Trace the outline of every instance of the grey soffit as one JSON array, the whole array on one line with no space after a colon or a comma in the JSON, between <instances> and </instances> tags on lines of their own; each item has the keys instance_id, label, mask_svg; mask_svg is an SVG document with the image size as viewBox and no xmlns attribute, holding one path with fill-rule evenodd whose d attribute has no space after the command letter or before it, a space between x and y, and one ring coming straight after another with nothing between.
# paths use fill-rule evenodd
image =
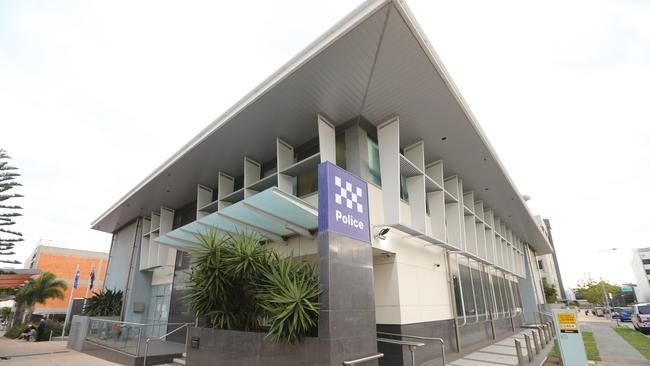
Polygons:
<instances>
[{"instance_id":1,"label":"grey soffit","mask_svg":"<svg viewBox=\"0 0 650 366\"><path fill-rule=\"evenodd\" d=\"M177 207L195 199L197 183L215 187L218 170L237 177L243 170L242 157L247 156L262 162L275 157L275 136L279 137L296 147L316 135L316 115L323 112L337 126L361 115L376 126L395 113L400 116L400 144L405 147L420 139L424 141L427 162L443 159L446 176L457 174L463 178L465 190L471 190L508 223L512 230L539 253L551 253L551 248L484 134L403 1L367 1L322 36L205 129L91 224L93 229L112 232L135 217L157 209L162 205ZM255 131L255 138L250 138L251 131ZM224 160L224 156L237 158Z\"/></svg>"}]
</instances>

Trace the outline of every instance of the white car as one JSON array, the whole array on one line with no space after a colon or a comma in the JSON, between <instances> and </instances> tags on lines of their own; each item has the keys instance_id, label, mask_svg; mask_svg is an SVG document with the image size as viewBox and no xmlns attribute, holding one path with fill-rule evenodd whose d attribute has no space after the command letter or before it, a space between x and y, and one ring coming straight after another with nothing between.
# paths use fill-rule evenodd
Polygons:
<instances>
[{"instance_id":1,"label":"white car","mask_svg":"<svg viewBox=\"0 0 650 366\"><path fill-rule=\"evenodd\" d=\"M633 306L632 322L635 329L640 331L644 333L650 333L650 303L643 303L641 304L637 304Z\"/></svg>"}]
</instances>

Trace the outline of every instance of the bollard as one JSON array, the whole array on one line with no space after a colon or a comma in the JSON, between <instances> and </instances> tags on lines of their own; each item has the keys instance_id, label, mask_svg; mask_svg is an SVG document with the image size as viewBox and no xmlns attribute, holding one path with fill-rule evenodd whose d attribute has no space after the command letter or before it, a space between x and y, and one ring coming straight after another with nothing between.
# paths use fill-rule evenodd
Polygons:
<instances>
[{"instance_id":1,"label":"bollard","mask_svg":"<svg viewBox=\"0 0 650 366\"><path fill-rule=\"evenodd\" d=\"M532 349L531 344L530 336L528 334L524 334L524 338L525 340L528 358L529 362L532 362L534 358Z\"/></svg>"},{"instance_id":2,"label":"bollard","mask_svg":"<svg viewBox=\"0 0 650 366\"><path fill-rule=\"evenodd\" d=\"M521 347L521 342L518 340L516 339L514 340L515 344L516 351L518 362L518 366L525 366L525 362L523 357Z\"/></svg>"},{"instance_id":3,"label":"bollard","mask_svg":"<svg viewBox=\"0 0 650 366\"><path fill-rule=\"evenodd\" d=\"M540 344L542 349L544 349L546 345L546 343L544 333L542 328L540 326L538 329L538 335L540 339Z\"/></svg>"},{"instance_id":4,"label":"bollard","mask_svg":"<svg viewBox=\"0 0 650 366\"><path fill-rule=\"evenodd\" d=\"M555 330L554 326L552 322L548 322L549 328L550 329L552 338L555 338L556 336Z\"/></svg>"},{"instance_id":5,"label":"bollard","mask_svg":"<svg viewBox=\"0 0 650 366\"><path fill-rule=\"evenodd\" d=\"M545 325L542 325L541 330L543 334L544 344L544 345L548 345L549 344L549 340L547 334L546 328Z\"/></svg>"},{"instance_id":6,"label":"bollard","mask_svg":"<svg viewBox=\"0 0 650 366\"><path fill-rule=\"evenodd\" d=\"M553 337L550 325L551 324L547 323L545 325L547 332L547 338L549 341L550 343L553 339Z\"/></svg>"},{"instance_id":7,"label":"bollard","mask_svg":"<svg viewBox=\"0 0 650 366\"><path fill-rule=\"evenodd\" d=\"M533 336L533 338L535 346L535 353L538 354L540 353L540 342L538 338L538 334L537 334L534 329L532 332Z\"/></svg>"}]
</instances>

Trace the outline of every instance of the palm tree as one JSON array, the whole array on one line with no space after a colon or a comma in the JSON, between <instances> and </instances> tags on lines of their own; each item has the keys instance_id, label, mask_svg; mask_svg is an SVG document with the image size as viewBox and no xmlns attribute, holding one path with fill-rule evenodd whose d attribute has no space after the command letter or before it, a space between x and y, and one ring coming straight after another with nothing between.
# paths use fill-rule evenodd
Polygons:
<instances>
[{"instance_id":1,"label":"palm tree","mask_svg":"<svg viewBox=\"0 0 650 366\"><path fill-rule=\"evenodd\" d=\"M17 291L15 299L17 307L17 313L24 313L22 319L23 323L26 317L28 320L33 310L33 307L36 303L43 304L49 299L57 298L64 299L64 292L67 288L67 284L63 280L57 279L53 273L49 272L45 272L39 277L35 279L31 278L22 286ZM21 319L17 317L15 319Z\"/></svg>"}]
</instances>

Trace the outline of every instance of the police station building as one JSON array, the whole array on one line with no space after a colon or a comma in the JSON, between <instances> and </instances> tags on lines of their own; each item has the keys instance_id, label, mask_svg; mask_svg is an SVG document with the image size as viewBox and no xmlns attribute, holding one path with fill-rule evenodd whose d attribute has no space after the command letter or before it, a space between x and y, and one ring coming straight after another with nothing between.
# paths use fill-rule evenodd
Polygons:
<instances>
[{"instance_id":1,"label":"police station building","mask_svg":"<svg viewBox=\"0 0 650 366\"><path fill-rule=\"evenodd\" d=\"M125 290L125 300L121 321L161 325L152 334L166 334L167 323L194 322L194 316L182 299L189 263L189 251L198 244L195 233L213 229L234 233L255 230L277 251L318 264L320 286L319 361L294 363L340 365L342 361L383 352L378 364L395 365L409 364L408 348L377 342L377 331L443 338L448 353L465 352L515 333L524 324L535 322L543 297L534 257L553 251L549 243L446 70L406 5L400 0L366 1L198 134L95 221L92 229L114 234L104 287ZM417 351L418 362L440 358L439 348ZM167 341L185 342L185 335L173 334Z\"/></svg>"}]
</instances>

